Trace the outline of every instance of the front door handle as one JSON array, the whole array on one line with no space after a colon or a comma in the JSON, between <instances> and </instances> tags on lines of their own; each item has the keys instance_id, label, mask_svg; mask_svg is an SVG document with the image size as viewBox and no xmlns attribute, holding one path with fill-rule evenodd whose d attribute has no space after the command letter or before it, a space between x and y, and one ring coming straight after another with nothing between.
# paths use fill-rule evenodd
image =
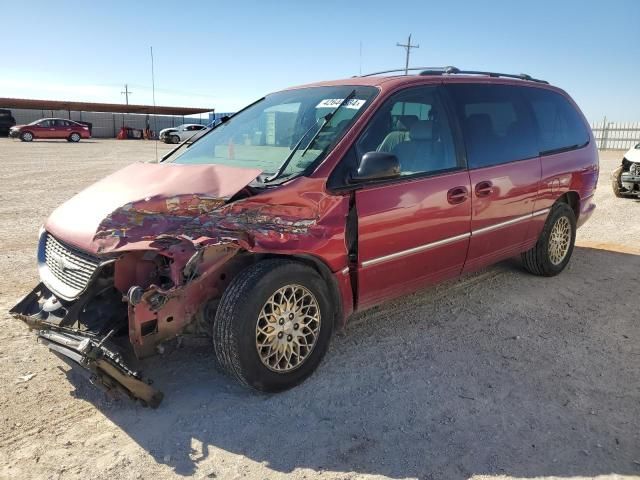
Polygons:
<instances>
[{"instance_id":1,"label":"front door handle","mask_svg":"<svg viewBox=\"0 0 640 480\"><path fill-rule=\"evenodd\" d=\"M478 183L477 183L475 187L475 193L477 197L486 197L492 194L493 192L493 185L491 181L482 181Z\"/></svg>"},{"instance_id":2,"label":"front door handle","mask_svg":"<svg viewBox=\"0 0 640 480\"><path fill-rule=\"evenodd\" d=\"M466 187L462 186L458 186L450 189L447 193L447 201L453 205L462 203L467 200L468 196L468 191Z\"/></svg>"}]
</instances>

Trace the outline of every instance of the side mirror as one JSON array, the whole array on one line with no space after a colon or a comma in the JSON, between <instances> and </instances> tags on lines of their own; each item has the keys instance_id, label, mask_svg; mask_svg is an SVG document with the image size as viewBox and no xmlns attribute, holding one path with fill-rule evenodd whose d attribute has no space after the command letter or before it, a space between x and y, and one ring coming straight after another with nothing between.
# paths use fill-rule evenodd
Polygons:
<instances>
[{"instance_id":1,"label":"side mirror","mask_svg":"<svg viewBox=\"0 0 640 480\"><path fill-rule=\"evenodd\" d=\"M400 176L400 166L398 158L393 154L386 152L369 152L364 154L361 160L357 171L350 175L350 183L358 183L378 180L382 180L396 178Z\"/></svg>"}]
</instances>

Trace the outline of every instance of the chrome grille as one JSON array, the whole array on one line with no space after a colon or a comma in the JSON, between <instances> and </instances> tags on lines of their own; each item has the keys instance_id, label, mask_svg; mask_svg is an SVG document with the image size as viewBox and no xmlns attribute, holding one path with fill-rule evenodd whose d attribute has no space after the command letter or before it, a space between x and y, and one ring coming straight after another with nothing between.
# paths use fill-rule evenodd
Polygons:
<instances>
[{"instance_id":1,"label":"chrome grille","mask_svg":"<svg viewBox=\"0 0 640 480\"><path fill-rule=\"evenodd\" d=\"M97 268L100 262L98 258L62 243L47 233L45 242L44 255L45 264L50 276L51 283L50 287L60 293L65 292L66 296L73 292L79 293L86 287Z\"/></svg>"}]
</instances>

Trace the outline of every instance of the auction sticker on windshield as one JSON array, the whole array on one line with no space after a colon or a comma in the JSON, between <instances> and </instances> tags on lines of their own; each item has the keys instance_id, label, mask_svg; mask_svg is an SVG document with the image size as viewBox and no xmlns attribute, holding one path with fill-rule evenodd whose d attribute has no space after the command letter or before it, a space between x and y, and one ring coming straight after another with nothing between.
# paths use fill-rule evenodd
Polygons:
<instances>
[{"instance_id":1,"label":"auction sticker on windshield","mask_svg":"<svg viewBox=\"0 0 640 480\"><path fill-rule=\"evenodd\" d=\"M323 99L315 108L337 108L345 99ZM349 99L343 106L343 108L354 109L359 109L365 104L366 100L360 99Z\"/></svg>"}]
</instances>

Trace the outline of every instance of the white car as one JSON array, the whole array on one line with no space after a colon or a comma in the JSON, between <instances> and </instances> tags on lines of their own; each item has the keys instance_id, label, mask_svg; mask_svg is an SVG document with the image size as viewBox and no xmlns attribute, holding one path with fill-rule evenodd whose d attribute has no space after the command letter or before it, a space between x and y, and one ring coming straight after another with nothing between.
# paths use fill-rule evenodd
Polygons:
<instances>
[{"instance_id":1,"label":"white car","mask_svg":"<svg viewBox=\"0 0 640 480\"><path fill-rule=\"evenodd\" d=\"M159 133L159 139L167 143L177 144L183 141L190 139L195 140L205 134L210 128L204 125L196 124L183 124L176 127L162 129Z\"/></svg>"},{"instance_id":2,"label":"white car","mask_svg":"<svg viewBox=\"0 0 640 480\"><path fill-rule=\"evenodd\" d=\"M617 197L633 197L640 198L640 142L626 152L624 156L621 165L612 173L612 185L614 193Z\"/></svg>"}]
</instances>

